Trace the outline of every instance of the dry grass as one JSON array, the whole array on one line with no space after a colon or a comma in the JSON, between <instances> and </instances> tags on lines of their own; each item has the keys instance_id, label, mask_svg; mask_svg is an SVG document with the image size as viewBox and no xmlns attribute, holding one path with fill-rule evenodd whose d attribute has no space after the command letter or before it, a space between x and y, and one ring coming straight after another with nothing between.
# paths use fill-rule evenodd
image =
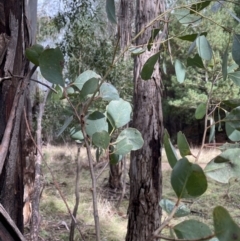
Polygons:
<instances>
[{"instance_id":1,"label":"dry grass","mask_svg":"<svg viewBox=\"0 0 240 241\"><path fill-rule=\"evenodd\" d=\"M40 237L45 241L69 240L69 233L68 229L70 225L70 219L66 208L60 196L53 183L51 176L43 162L43 169L45 186L41 200L41 228ZM217 205L223 205L236 217L236 221L240 223L240 207L239 203L240 193L239 191L240 187L239 182L233 181L231 185L225 185L209 180L209 186L207 192L199 198L187 204L193 212L189 217L172 220L171 225L178 223L185 219L191 218L200 220L212 226L212 210ZM48 146L44 151L45 159L52 170L69 205L72 211L74 205L75 195L74 197L75 178L77 146ZM111 241L124 241L127 229L127 211L128 201L124 200L119 211L115 209L114 204L106 199L103 194L103 188L107 181L108 173L107 169L98 181L99 187L99 196L98 200L99 214L101 226L101 236L102 240ZM81 151L83 167L80 180L80 203L77 218L86 241L90 241L95 240L94 231L94 222L92 213L91 182L88 166L86 151ZM171 169L163 172L163 196L174 200L175 196L170 184ZM205 149L201 155L200 160L201 163L206 163L219 153L217 150L209 149ZM81 240L79 233L76 230L75 241ZM193 147L192 152L196 154L199 149ZM163 154L163 163L167 162L165 154ZM168 231L163 232L168 234Z\"/></svg>"}]
</instances>

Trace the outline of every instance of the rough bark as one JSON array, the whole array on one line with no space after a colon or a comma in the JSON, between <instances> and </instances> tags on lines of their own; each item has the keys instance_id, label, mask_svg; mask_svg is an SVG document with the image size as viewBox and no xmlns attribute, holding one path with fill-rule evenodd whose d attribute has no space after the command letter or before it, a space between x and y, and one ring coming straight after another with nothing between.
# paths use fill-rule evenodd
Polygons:
<instances>
[{"instance_id":1,"label":"rough bark","mask_svg":"<svg viewBox=\"0 0 240 241\"><path fill-rule=\"evenodd\" d=\"M134 11L133 9L134 1L125 0L121 0L120 3L118 14L118 21L120 33L120 45L121 49L124 49L129 43L132 38L132 25L134 17Z\"/></svg>"},{"instance_id":2,"label":"rough bark","mask_svg":"<svg viewBox=\"0 0 240 241\"><path fill-rule=\"evenodd\" d=\"M25 163L27 157L32 150L29 144L29 140L26 134L26 128L23 116L23 109L26 103L26 95L29 95L28 89L30 78L17 78L13 76L26 76L29 72L29 64L24 55L26 48L30 46L31 42L31 26L29 20L26 16L26 6L24 0L0 0L0 78L4 78L0 82L0 139L1 143L0 148L0 202L22 233L23 229L23 197L24 187L23 187ZM3 239L7 241L9 239Z\"/></svg>"},{"instance_id":3,"label":"rough bark","mask_svg":"<svg viewBox=\"0 0 240 241\"><path fill-rule=\"evenodd\" d=\"M144 142L142 149L131 153L130 172L130 196L128 230L126 238L127 241L144 241L148 240L154 230L159 227L161 220L161 209L159 205L162 189L161 162L162 133L163 131L162 109L161 96L161 77L158 64L156 64L152 77L147 81L142 80L140 74L143 66L147 59L159 50L159 44L155 44L151 50L135 58L134 67L134 100L133 127L138 129L143 136ZM160 0L149 0L147 1L137 0L136 13L136 34L156 16L160 13ZM136 45L139 46L147 43L151 35L151 30L149 27L136 41Z\"/></svg>"}]
</instances>

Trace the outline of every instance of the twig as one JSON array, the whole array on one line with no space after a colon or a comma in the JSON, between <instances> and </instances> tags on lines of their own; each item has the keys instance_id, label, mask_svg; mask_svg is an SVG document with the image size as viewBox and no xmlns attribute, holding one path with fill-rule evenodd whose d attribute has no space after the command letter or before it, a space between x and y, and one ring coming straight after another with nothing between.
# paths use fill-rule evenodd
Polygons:
<instances>
[{"instance_id":1,"label":"twig","mask_svg":"<svg viewBox=\"0 0 240 241\"><path fill-rule=\"evenodd\" d=\"M41 156L45 164L48 169L53 180L54 185L58 191L67 209L69 214L76 224L77 224L77 222L77 221L73 215L72 214L69 206L63 194L62 193L60 188L52 171L48 164L44 158L42 153L40 149L38 147L31 133L28 121L27 122L26 112L24 108L24 115L28 132L29 132L30 137ZM83 235L80 229L77 225L77 228L83 240Z\"/></svg>"},{"instance_id":2,"label":"twig","mask_svg":"<svg viewBox=\"0 0 240 241\"><path fill-rule=\"evenodd\" d=\"M79 204L80 200L79 189L79 183L81 168L81 157L80 155L81 147L82 146L78 145L77 157L76 164L76 173L75 190L75 204L73 212L73 215L76 219ZM70 230L69 240L72 241L74 240L74 236L75 224L74 220L72 219L71 223ZM84 241L84 237L82 237L83 241Z\"/></svg>"}]
</instances>

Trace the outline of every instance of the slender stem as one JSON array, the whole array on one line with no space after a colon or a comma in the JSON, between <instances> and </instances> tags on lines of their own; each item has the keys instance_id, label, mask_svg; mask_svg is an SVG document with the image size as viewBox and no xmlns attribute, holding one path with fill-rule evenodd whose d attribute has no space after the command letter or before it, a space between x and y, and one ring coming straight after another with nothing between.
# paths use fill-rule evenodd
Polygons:
<instances>
[{"instance_id":1,"label":"slender stem","mask_svg":"<svg viewBox=\"0 0 240 241\"><path fill-rule=\"evenodd\" d=\"M69 206L56 180L55 175L54 175L52 170L51 169L43 156L42 152L41 151L38 147L38 146L35 141L32 135L28 121L26 116L26 112L24 108L24 116L28 132L30 137L38 151L41 156L41 157L50 173L51 176L55 187L58 191L60 195L60 196L64 203L67 209L69 214L72 218L76 224L77 224L77 220L75 218L72 214ZM83 235L80 229L77 225L77 230L78 230L83 240L84 240Z\"/></svg>"}]
</instances>

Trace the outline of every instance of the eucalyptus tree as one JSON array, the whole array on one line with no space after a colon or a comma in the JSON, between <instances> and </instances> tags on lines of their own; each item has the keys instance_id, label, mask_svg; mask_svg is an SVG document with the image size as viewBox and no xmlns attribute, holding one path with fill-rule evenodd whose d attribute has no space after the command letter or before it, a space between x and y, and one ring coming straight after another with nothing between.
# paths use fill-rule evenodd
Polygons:
<instances>
[{"instance_id":1,"label":"eucalyptus tree","mask_svg":"<svg viewBox=\"0 0 240 241\"><path fill-rule=\"evenodd\" d=\"M149 239L154 231L158 228L161 222L161 208L158 203L161 199L162 191L161 155L163 128L162 105L161 93L162 91L162 83L161 74L158 63L151 74L141 74L142 69L146 61L150 58L156 63L159 57L160 49L159 41L163 39L164 33L156 41L156 43L150 44L148 50L134 59L134 92L133 127L137 128L142 134L144 141L143 148L131 153L130 170L129 174L130 178L130 190L128 230L126 240L137 241L144 241ZM145 46L151 38L154 29L160 30L166 33L166 28L163 24L159 22L146 29L145 26L153 19L165 11L165 5L164 1L158 0L150 0L144 2L137 0L136 5L136 19L135 21L137 34L142 31L135 40L135 45L139 47Z\"/></svg>"},{"instance_id":2,"label":"eucalyptus tree","mask_svg":"<svg viewBox=\"0 0 240 241\"><path fill-rule=\"evenodd\" d=\"M0 240L24 240L20 233L23 232L23 204L24 182L26 177L24 174L29 163L34 164L34 156L35 150L26 127L26 122L31 123L31 102L30 98L32 91L30 80L33 73L36 68L35 67L30 70L28 61L25 57L25 49L33 44L35 40L37 1L29 1L18 0L14 1L0 1L0 84L0 138L1 142L0 149L0 203L1 209L0 220Z\"/></svg>"}]
</instances>

